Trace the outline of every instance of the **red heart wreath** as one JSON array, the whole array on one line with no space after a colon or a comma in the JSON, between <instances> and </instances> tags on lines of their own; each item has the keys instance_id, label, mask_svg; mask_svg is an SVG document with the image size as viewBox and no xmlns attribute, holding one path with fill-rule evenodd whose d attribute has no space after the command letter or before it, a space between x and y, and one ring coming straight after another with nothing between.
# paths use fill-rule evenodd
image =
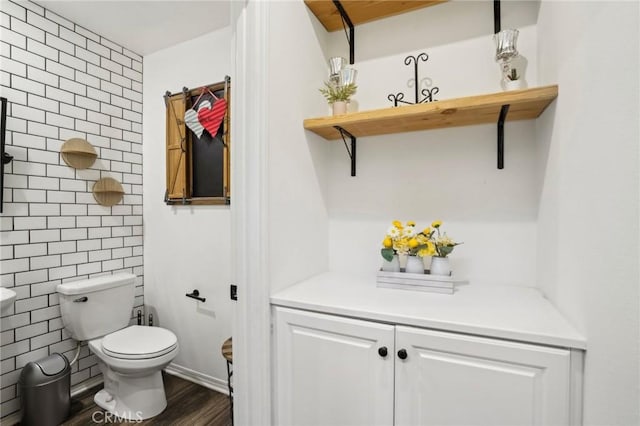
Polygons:
<instances>
[{"instance_id":1,"label":"red heart wreath","mask_svg":"<svg viewBox=\"0 0 640 426\"><path fill-rule=\"evenodd\" d=\"M206 107L206 105L198 110L198 120L201 124L210 134L212 136L216 135L226 113L227 103L225 99L217 99L211 108Z\"/></svg>"}]
</instances>

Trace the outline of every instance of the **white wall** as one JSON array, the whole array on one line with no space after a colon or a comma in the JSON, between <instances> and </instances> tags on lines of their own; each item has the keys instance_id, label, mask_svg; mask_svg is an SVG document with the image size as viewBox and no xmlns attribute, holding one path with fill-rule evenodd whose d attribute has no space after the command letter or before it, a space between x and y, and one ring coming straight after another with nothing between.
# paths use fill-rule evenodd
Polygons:
<instances>
[{"instance_id":1,"label":"white wall","mask_svg":"<svg viewBox=\"0 0 640 426\"><path fill-rule=\"evenodd\" d=\"M226 206L166 206L163 201L165 190L165 110L163 96L166 91L177 92L184 86L192 88L222 81L230 69L230 29L226 28L144 57L145 72L144 93L144 153L146 160L144 175L145 273L147 274L145 296L145 302L157 310L160 324L176 333L181 349L173 364L196 371L203 380L218 384L226 389L226 365L220 353L222 342L231 335L231 319L233 303L229 298L229 286L231 278L230 208ZM204 304L184 296L196 287L207 300Z\"/></svg>"},{"instance_id":2,"label":"white wall","mask_svg":"<svg viewBox=\"0 0 640 426\"><path fill-rule=\"evenodd\" d=\"M328 224L326 184L326 158L328 145L325 140L304 130L302 124L304 118L324 115L326 106L317 90L326 76L326 59L322 49L325 42L326 33L302 1L272 2L269 9L269 67L268 76L270 93L268 122L269 128L269 181L269 260L271 287L273 292L328 269L328 249L327 244Z\"/></svg>"},{"instance_id":3,"label":"white wall","mask_svg":"<svg viewBox=\"0 0 640 426\"><path fill-rule=\"evenodd\" d=\"M534 286L535 282L538 187L534 121L507 123L505 127L505 169L496 169L496 124L362 138L358 140L357 161L357 177L349 176L349 160L342 142L331 142L328 163L328 202L330 218L330 269L373 274L381 262L379 251L382 238L392 219L415 220L421 226L428 226L433 220L441 219L450 236L466 244L455 249L451 257L456 273L469 278L472 284L508 284ZM392 106L386 96L391 93L405 92L405 99L413 100L413 89L408 87L408 80L413 78L413 68L404 65L404 57L426 52L430 60L420 63L420 78L429 77L440 90L436 100L501 91L499 66L494 62L495 48L493 40L493 2L451 2L360 26L356 30L355 67L358 71L358 91L355 98L361 111ZM518 49L527 63L525 78L529 86L537 86L536 48L537 2L505 2L502 6L502 28L517 27L520 31ZM343 32L330 34L328 51L347 57L348 51Z\"/></svg>"},{"instance_id":4,"label":"white wall","mask_svg":"<svg viewBox=\"0 0 640 426\"><path fill-rule=\"evenodd\" d=\"M639 8L637 2L542 2L538 24L539 46L539 75L542 83L559 83L560 95L552 111L538 120L539 131L538 152L541 159L542 185L538 227L538 257L539 285L560 309L587 337L584 407L585 424L629 425L640 423L639 366L639 302L638 239L639 189L638 168L639 66Z\"/></svg>"}]
</instances>

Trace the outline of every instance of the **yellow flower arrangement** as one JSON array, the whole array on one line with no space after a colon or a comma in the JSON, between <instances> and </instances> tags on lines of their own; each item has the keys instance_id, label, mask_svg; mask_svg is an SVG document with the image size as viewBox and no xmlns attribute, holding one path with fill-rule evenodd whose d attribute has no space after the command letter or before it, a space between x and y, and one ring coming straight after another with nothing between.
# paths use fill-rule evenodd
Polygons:
<instances>
[{"instance_id":1,"label":"yellow flower arrangement","mask_svg":"<svg viewBox=\"0 0 640 426\"><path fill-rule=\"evenodd\" d=\"M435 245L429 240L428 235L423 232L419 233L417 239L419 244L415 254L420 257L427 257L432 256L436 253L435 249Z\"/></svg>"},{"instance_id":2,"label":"yellow flower arrangement","mask_svg":"<svg viewBox=\"0 0 640 426\"><path fill-rule=\"evenodd\" d=\"M435 254L435 246L429 239L428 235L423 232L417 233L415 229L416 225L414 221L409 221L404 224L396 219L388 230L383 240L381 252L382 257L387 261L391 261L396 254L425 257Z\"/></svg>"},{"instance_id":3,"label":"yellow flower arrangement","mask_svg":"<svg viewBox=\"0 0 640 426\"><path fill-rule=\"evenodd\" d=\"M396 254L424 257L432 256L445 257L451 253L454 247L461 244L454 241L444 233L441 234L440 228L443 222L439 220L432 222L431 227L424 228L420 233L415 232L416 225L414 221L409 221L404 224L400 221L394 220L391 227L387 231L382 243L381 255L386 261L391 261Z\"/></svg>"},{"instance_id":4,"label":"yellow flower arrangement","mask_svg":"<svg viewBox=\"0 0 640 426\"><path fill-rule=\"evenodd\" d=\"M435 253L431 256L444 257L449 255L453 250L455 246L462 244L463 243L457 243L446 234L446 232L441 234L440 229L443 221L439 220L432 222L431 226L435 229L428 233L428 237L429 241L433 244ZM426 232L429 228L425 229Z\"/></svg>"},{"instance_id":5,"label":"yellow flower arrangement","mask_svg":"<svg viewBox=\"0 0 640 426\"><path fill-rule=\"evenodd\" d=\"M391 227L388 229L383 242L381 252L382 257L388 261L392 261L394 254L408 254L410 247L410 242L415 236L415 223L410 221L405 224L398 220L394 220Z\"/></svg>"}]
</instances>

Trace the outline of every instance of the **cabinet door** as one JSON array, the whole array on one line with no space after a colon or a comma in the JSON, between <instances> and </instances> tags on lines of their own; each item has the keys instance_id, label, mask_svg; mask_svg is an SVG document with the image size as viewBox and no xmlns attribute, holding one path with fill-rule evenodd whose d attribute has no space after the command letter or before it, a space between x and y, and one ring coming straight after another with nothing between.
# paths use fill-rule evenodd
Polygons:
<instances>
[{"instance_id":1,"label":"cabinet door","mask_svg":"<svg viewBox=\"0 0 640 426\"><path fill-rule=\"evenodd\" d=\"M394 326L277 307L275 311L276 325L276 425L316 425L320 426L341 425L393 425L394 370ZM386 347L389 354L383 358L378 352L380 347Z\"/></svg>"},{"instance_id":2,"label":"cabinet door","mask_svg":"<svg viewBox=\"0 0 640 426\"><path fill-rule=\"evenodd\" d=\"M403 360L396 355L396 426L437 425L569 425L570 399L570 351L566 350L479 337L397 326L396 350L405 349L408 356Z\"/></svg>"}]
</instances>

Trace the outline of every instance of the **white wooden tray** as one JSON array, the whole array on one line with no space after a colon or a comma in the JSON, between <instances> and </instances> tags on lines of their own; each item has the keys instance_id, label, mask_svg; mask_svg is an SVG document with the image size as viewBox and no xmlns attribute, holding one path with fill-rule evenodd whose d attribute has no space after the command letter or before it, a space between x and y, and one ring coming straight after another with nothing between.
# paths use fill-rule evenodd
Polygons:
<instances>
[{"instance_id":1,"label":"white wooden tray","mask_svg":"<svg viewBox=\"0 0 640 426\"><path fill-rule=\"evenodd\" d=\"M377 287L400 289L448 294L453 294L455 290L455 285L460 284L467 283L467 280L461 279L451 276L444 276L430 275L426 269L425 274L417 274L402 272L387 272L379 270L377 274Z\"/></svg>"}]
</instances>

